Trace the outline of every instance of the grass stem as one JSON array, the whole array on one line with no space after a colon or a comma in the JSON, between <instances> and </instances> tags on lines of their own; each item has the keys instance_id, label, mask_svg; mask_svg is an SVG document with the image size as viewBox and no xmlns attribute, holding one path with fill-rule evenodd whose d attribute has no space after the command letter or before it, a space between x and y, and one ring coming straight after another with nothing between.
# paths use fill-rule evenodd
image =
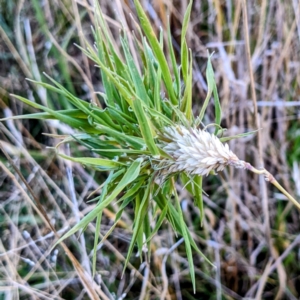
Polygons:
<instances>
[{"instance_id":1,"label":"grass stem","mask_svg":"<svg viewBox=\"0 0 300 300\"><path fill-rule=\"evenodd\" d=\"M258 170L251 165L247 163L246 162L247 166L246 168L256 174L263 175L265 176L266 181L268 181L272 184L280 191L300 210L300 203L290 194L283 188L270 172L269 172L265 169Z\"/></svg>"}]
</instances>

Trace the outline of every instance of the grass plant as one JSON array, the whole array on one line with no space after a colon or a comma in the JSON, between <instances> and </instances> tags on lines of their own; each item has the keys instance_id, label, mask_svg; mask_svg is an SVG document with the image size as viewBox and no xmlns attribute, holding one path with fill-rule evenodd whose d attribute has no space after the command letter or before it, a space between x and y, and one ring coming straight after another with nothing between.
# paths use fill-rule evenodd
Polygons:
<instances>
[{"instance_id":1,"label":"grass plant","mask_svg":"<svg viewBox=\"0 0 300 300\"><path fill-rule=\"evenodd\" d=\"M126 268L134 269L130 262L133 253L137 253L140 259L140 266L146 264L144 278L145 285L140 297L146 293L146 288L158 295L158 291L149 280L149 266L153 249L157 243L155 239L167 220L178 241L177 248L183 241L188 264L182 262L188 269L194 293L200 290L195 275L202 272L195 265L195 252L205 273L214 273L213 262L218 269L216 277L218 298L221 291L237 298L236 288L228 289L220 284L220 253L216 245L214 255L210 252L204 253L201 245L208 237L206 230L211 231L217 215L213 216L203 203L207 196L203 187L203 176L224 170L227 177L226 165L246 169L258 174L262 174L290 200L299 208L299 204L266 169L256 169L233 153L225 142L232 142L238 138L251 138L252 131L223 136L222 119L222 110L212 65L212 56L208 55L206 71L207 89L203 103L198 108L198 115L194 117L192 96L193 88L194 55L188 47L187 36L193 2L189 3L184 14L180 38L180 52L176 58L170 26L166 32L160 30L157 35L139 1L134 1L139 23L132 19L133 33L121 26L119 35L120 49L116 46L116 39L109 27L100 6L96 6L92 31L93 44L80 37L78 47L86 57L82 60L85 70L89 69L88 63L92 62L99 71L103 87L101 92L94 93L90 78L90 71L84 72L72 57L63 54L80 72L86 85L90 88L90 103L78 97L69 75L62 75L68 84L64 84L46 74L47 82L42 81L37 73L30 82L34 88L35 93L43 99L41 104L22 96L13 96L23 103L41 111L3 119L3 121L26 119L59 121L58 131L46 135L59 141L54 149L63 160L79 163L96 173L100 172L100 185L93 184L94 188L86 212L80 214L76 213L70 229L59 238L48 250L47 254L61 242L79 232L79 239L73 243L82 250L82 267L67 246L63 246L76 269L79 278L90 298L111 296L108 288L94 290L95 283L92 277L98 273L99 249L103 245L109 245L109 239L120 226L131 232L121 274L126 273ZM52 187L73 209L78 207L70 166L65 161L71 192L71 199L61 194L54 183ZM192 217L188 219L181 194L184 187L194 201L193 213L197 215L197 225ZM56 232L34 191L27 187L37 205L31 203L44 222L48 224L52 232ZM37 3L33 1L42 31L55 43ZM285 276L279 259L265 270L267 275L276 267L280 276ZM162 275L162 299L168 296L168 279ZM92 226L94 221L92 242L86 242L84 231ZM58 110L55 103L47 104L46 91L54 98L60 99ZM208 225L198 237L190 231L191 227L199 228L204 224ZM257 288L257 297L262 293L266 279L262 276ZM108 217L112 220L102 236L103 220ZM162 268L163 275L167 258L174 249L166 253ZM58 58L60 68L66 73L67 66ZM56 46L57 57L64 53L60 45ZM269 239L269 245L275 258L278 254ZM280 278L279 296L283 293L284 286ZM90 244L90 255L85 249ZM9 152L2 145L3 153ZM75 17L80 17L74 8ZM89 258L92 262L92 270L89 265ZM212 107L210 101L212 96L214 101ZM212 121L208 114L215 116ZM15 167L16 172L26 181ZM28 75L32 73L24 67ZM85 169L81 169L81 174L85 174ZM70 135L63 132L70 130ZM261 244L261 251L266 244Z\"/></svg>"}]
</instances>

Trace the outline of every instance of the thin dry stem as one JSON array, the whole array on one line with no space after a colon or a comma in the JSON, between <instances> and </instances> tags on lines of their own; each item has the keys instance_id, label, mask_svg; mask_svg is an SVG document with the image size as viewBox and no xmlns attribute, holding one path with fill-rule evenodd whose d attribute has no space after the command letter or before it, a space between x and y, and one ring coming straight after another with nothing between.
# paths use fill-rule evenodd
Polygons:
<instances>
[{"instance_id":1,"label":"thin dry stem","mask_svg":"<svg viewBox=\"0 0 300 300\"><path fill-rule=\"evenodd\" d=\"M254 110L254 116L256 124L257 129L261 128L257 105L257 100L255 88L254 74L251 61L250 43L249 38L248 17L246 0L243 0L242 11L243 9L243 23L244 31L245 47L247 58L248 68L249 72L250 80L251 93L253 102ZM266 184L264 180L260 180L259 184L260 183L263 200L262 204L265 218L264 222L266 234L267 239L269 244L271 243L270 232L269 214L268 203L268 198ZM259 163L261 167L264 167L263 154L263 150L261 133L260 129L257 133L257 139L258 153Z\"/></svg>"},{"instance_id":2,"label":"thin dry stem","mask_svg":"<svg viewBox=\"0 0 300 300\"><path fill-rule=\"evenodd\" d=\"M300 203L290 194L283 188L270 172L269 172L265 169L258 170L248 163L245 163L246 168L254 173L265 176L266 181L268 181L272 184L286 196L300 211Z\"/></svg>"},{"instance_id":3,"label":"thin dry stem","mask_svg":"<svg viewBox=\"0 0 300 300\"><path fill-rule=\"evenodd\" d=\"M99 299L99 294L104 299L109 299L99 288L95 288L95 284L93 283L93 279L85 272L80 264L73 254L66 245L62 241L61 245L64 250L72 262L74 266L83 285L91 298L92 299ZM49 218L46 212L40 202L38 198L36 197L34 192L21 173L7 153L1 145L0 142L0 147L3 153L6 157L10 163L25 185L27 189L32 196L36 204L36 207L31 200L29 196L26 198L30 199L32 207L35 207L39 215L40 215L44 222L55 234L58 238L58 235ZM15 182L18 186L19 183L16 180ZM2 163L2 168L6 168L5 167ZM24 195L28 195L24 191ZM23 188L20 187L22 192Z\"/></svg>"}]
</instances>

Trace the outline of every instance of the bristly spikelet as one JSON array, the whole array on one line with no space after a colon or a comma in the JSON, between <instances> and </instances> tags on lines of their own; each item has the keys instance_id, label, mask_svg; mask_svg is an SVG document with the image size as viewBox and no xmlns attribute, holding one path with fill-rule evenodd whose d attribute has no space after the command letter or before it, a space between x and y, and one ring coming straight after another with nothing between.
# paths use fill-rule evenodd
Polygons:
<instances>
[{"instance_id":1,"label":"bristly spikelet","mask_svg":"<svg viewBox=\"0 0 300 300\"><path fill-rule=\"evenodd\" d=\"M222 171L226 166L230 165L239 168L245 167L244 162L239 160L237 156L230 150L228 144L224 144L215 136L206 131L194 128L190 128L188 129L181 125L176 127L166 127L164 130L165 137L171 141L164 143L163 150L174 159L168 170L169 173L183 171L191 174L208 175L210 171Z\"/></svg>"}]
</instances>

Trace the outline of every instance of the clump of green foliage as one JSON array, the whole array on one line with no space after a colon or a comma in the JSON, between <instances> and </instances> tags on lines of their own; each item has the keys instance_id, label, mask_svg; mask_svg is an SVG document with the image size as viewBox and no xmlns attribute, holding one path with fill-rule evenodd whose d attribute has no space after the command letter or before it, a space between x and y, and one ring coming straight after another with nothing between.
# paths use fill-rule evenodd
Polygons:
<instances>
[{"instance_id":1,"label":"clump of green foliage","mask_svg":"<svg viewBox=\"0 0 300 300\"><path fill-rule=\"evenodd\" d=\"M209 56L206 74L208 85L208 92L198 117L194 117L192 110L192 54L188 47L185 39L192 6L191 0L184 17L181 38L181 52L179 66L177 64L171 40L170 28L168 28L168 45L163 45L163 31L157 39L148 19L139 2L134 0L140 25L136 25L136 35L133 39L139 58L139 65L136 64L129 46L129 37L124 29L121 33L120 38L123 53L119 54L115 47L99 6L95 8L96 25L93 31L95 45L86 44L86 48L80 48L100 69L104 92L99 94L98 101L89 103L76 97L61 84L46 75L52 83L34 82L67 99L73 108L65 110L54 110L19 96L14 96L27 104L44 112L22 116L18 118L56 119L79 131L63 139L62 143L75 142L85 146L93 154L89 157L72 157L60 154L63 158L89 166L100 172L106 172L108 176L102 187L101 192L93 201L97 201L96 207L64 235L59 239L58 243L75 233L84 230L91 221L96 220L96 228L94 242L93 270L95 273L96 259L96 251L99 240L102 212L115 201L121 205L116 215L115 222L103 239L108 237L122 217L122 212L129 206L134 208L133 232L125 264L125 268L136 245L140 256L150 247L151 240L165 220L170 223L175 232L183 236L193 285L195 289L195 281L192 248L206 259L191 236L183 215L175 186L175 182L179 177L185 187L192 195L199 210L202 224L204 216L202 193L202 176L179 173L173 173L162 176L159 166L164 159L171 159L160 147L164 128L178 126L195 127L201 125L210 97L214 96L216 135L220 128L221 110L212 67ZM164 51L168 51L171 58L171 69L168 63ZM154 219L156 224L153 228L149 225Z\"/></svg>"}]
</instances>

